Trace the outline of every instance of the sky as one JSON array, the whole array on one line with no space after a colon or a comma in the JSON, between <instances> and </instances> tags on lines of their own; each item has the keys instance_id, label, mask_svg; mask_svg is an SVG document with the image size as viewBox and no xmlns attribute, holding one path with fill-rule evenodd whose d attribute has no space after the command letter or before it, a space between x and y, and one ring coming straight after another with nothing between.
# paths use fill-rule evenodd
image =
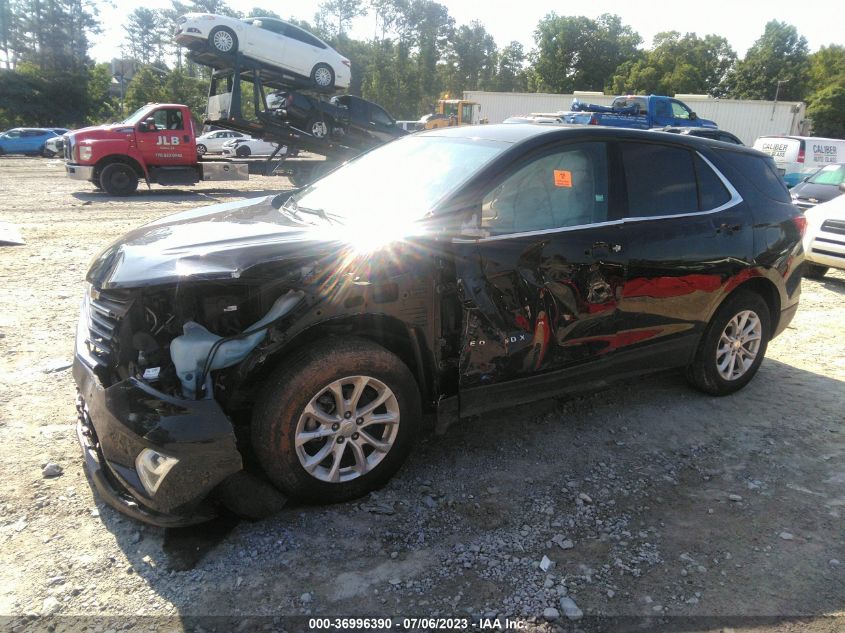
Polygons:
<instances>
[{"instance_id":1,"label":"sky","mask_svg":"<svg viewBox=\"0 0 845 633\"><path fill-rule=\"evenodd\" d=\"M794 25L807 40L811 52L830 44L845 45L845 2L837 0L805 5L794 0L715 0L662 3L652 0L637 2L613 0L582 0L569 4L560 2L556 11L561 15L582 15L593 18L605 13L614 13L641 35L645 46L650 46L654 35L663 31L695 32L700 36L712 33L725 37L741 58L762 32L767 22L774 19ZM446 6L458 25L478 19L494 37L498 46L502 47L513 40L521 42L527 51L534 47L533 31L537 24L555 5L545 0L438 0ZM124 33L122 28L125 14L139 5L128 0L112 0L112 6L102 6L100 15L105 31L96 37L90 53L97 61L109 61L118 55ZM264 0L228 0L231 7L245 12L257 5L274 11L283 17L295 17L313 22L320 0L297 0L293 3ZM372 37L374 28L373 17L356 19L350 34L361 39ZM151 8L170 7L169 0L145 0L144 6Z\"/></svg>"}]
</instances>

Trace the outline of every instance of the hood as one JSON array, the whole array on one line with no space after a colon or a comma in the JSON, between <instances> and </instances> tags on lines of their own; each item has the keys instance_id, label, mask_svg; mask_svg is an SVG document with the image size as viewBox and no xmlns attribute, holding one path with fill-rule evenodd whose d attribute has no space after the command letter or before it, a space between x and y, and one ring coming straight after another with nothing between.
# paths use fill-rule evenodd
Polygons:
<instances>
[{"instance_id":1,"label":"hood","mask_svg":"<svg viewBox=\"0 0 845 633\"><path fill-rule=\"evenodd\" d=\"M272 206L273 195L260 198L220 204L184 212L157 220L132 231L108 247L93 260L86 279L99 289L139 287L184 281L190 279L226 279L237 278L250 268L267 262L318 257L337 249L338 241L329 225L312 225L299 223Z\"/></svg>"},{"instance_id":2,"label":"hood","mask_svg":"<svg viewBox=\"0 0 845 633\"><path fill-rule=\"evenodd\" d=\"M819 203L828 201L842 194L837 185L823 184L818 184L807 182L802 182L791 188L790 193L801 200L811 200L815 203Z\"/></svg>"},{"instance_id":3,"label":"hood","mask_svg":"<svg viewBox=\"0 0 845 633\"><path fill-rule=\"evenodd\" d=\"M717 123L711 120L700 118L696 119L700 124L701 127L707 128L718 129Z\"/></svg>"},{"instance_id":4,"label":"hood","mask_svg":"<svg viewBox=\"0 0 845 633\"><path fill-rule=\"evenodd\" d=\"M67 133L68 136L73 136L75 140L83 139L88 140L104 139L113 138L115 134L119 133L126 134L130 134L134 133L134 126L120 123L86 127Z\"/></svg>"}]
</instances>

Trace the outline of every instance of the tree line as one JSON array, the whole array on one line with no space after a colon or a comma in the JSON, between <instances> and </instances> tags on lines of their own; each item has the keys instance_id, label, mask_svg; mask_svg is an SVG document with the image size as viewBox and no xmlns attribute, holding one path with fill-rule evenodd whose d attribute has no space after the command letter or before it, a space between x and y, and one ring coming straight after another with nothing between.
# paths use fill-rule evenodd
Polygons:
<instances>
[{"instance_id":1,"label":"tree line","mask_svg":"<svg viewBox=\"0 0 845 633\"><path fill-rule=\"evenodd\" d=\"M480 21L458 25L444 4L431 0L324 0L312 22L289 20L319 36L352 60L351 92L381 104L399 119L415 119L432 109L443 96L460 97L464 90L567 93L577 90L655 94L697 93L723 98L805 100L816 134L845 137L845 46L832 44L810 54L806 39L790 24L772 20L741 59L723 36L670 31L657 34L647 49L640 35L615 15L605 14L595 19L549 13L538 22L531 51L515 40L500 47ZM138 69L117 98L109 88L113 80L111 65L94 63L89 56L91 41L102 32L96 0L0 0L0 129L14 125L77 125L115 120L149 101L185 102L200 117L205 105L208 69L192 63L170 36L177 17L192 10L241 17L281 15L258 6L243 14L222 0L171 0L170 8L159 10L139 6L126 16L121 55ZM348 33L353 20L366 14L374 18L374 33L367 39L354 39Z\"/></svg>"}]
</instances>

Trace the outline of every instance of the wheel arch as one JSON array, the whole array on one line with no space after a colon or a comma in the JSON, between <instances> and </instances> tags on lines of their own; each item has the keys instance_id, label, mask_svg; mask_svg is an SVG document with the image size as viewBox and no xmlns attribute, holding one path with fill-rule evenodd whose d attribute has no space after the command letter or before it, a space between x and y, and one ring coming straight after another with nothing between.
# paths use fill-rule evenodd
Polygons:
<instances>
[{"instance_id":1,"label":"wheel arch","mask_svg":"<svg viewBox=\"0 0 845 633\"><path fill-rule=\"evenodd\" d=\"M94 177L98 179L101 172L107 165L115 163L124 163L131 167L135 172L139 179L146 179L146 174L141 164L136 160L130 156L118 154L112 154L102 158L95 164Z\"/></svg>"},{"instance_id":2,"label":"wheel arch","mask_svg":"<svg viewBox=\"0 0 845 633\"><path fill-rule=\"evenodd\" d=\"M778 330L778 326L781 315L781 298L780 293L776 285L766 277L762 276L757 276L746 279L740 283L724 296L712 312L711 319L721 306L740 290L749 291L759 295L766 303L769 309L771 329L770 336Z\"/></svg>"},{"instance_id":3,"label":"wheel arch","mask_svg":"<svg viewBox=\"0 0 845 633\"><path fill-rule=\"evenodd\" d=\"M311 326L299 332L282 347L274 351L263 364L252 371L248 378L262 380L279 366L310 343L332 337L352 336L369 340L383 347L398 357L409 369L414 377L424 406L436 399L433 392L435 370L433 356L427 348L423 335L397 318L380 314L364 314L338 317Z\"/></svg>"}]
</instances>

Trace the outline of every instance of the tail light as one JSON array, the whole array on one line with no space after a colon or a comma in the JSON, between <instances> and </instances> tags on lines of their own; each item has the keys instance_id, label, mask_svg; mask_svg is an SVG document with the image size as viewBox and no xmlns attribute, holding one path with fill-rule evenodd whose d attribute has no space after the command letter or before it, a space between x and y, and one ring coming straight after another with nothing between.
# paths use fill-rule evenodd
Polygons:
<instances>
[{"instance_id":1,"label":"tail light","mask_svg":"<svg viewBox=\"0 0 845 633\"><path fill-rule=\"evenodd\" d=\"M598 121L596 117L592 115L588 124L591 125L598 125Z\"/></svg>"},{"instance_id":2,"label":"tail light","mask_svg":"<svg viewBox=\"0 0 845 633\"><path fill-rule=\"evenodd\" d=\"M797 161L799 163L804 163L805 161L805 146L804 141L801 141L798 154Z\"/></svg>"},{"instance_id":3,"label":"tail light","mask_svg":"<svg viewBox=\"0 0 845 633\"><path fill-rule=\"evenodd\" d=\"M285 101L287 107L290 107L293 103L294 102L294 98L293 94L289 93L286 98Z\"/></svg>"},{"instance_id":4,"label":"tail light","mask_svg":"<svg viewBox=\"0 0 845 633\"><path fill-rule=\"evenodd\" d=\"M347 59L343 59L341 60L342 64L343 64L348 67L351 68L351 61Z\"/></svg>"},{"instance_id":5,"label":"tail light","mask_svg":"<svg viewBox=\"0 0 845 633\"><path fill-rule=\"evenodd\" d=\"M800 215L793 216L792 220L796 227L801 237L803 238L807 227L807 218L802 214Z\"/></svg>"}]
</instances>

